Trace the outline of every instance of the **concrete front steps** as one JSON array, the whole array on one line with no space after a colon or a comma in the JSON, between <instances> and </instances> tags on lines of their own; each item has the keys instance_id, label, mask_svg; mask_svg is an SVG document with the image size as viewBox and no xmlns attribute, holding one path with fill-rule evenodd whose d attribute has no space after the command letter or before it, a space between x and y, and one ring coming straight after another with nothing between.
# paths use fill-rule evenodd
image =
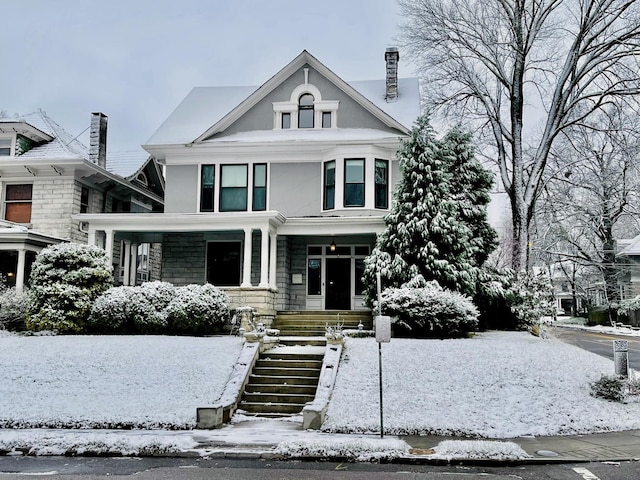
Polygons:
<instances>
[{"instance_id":1,"label":"concrete front steps","mask_svg":"<svg viewBox=\"0 0 640 480\"><path fill-rule=\"evenodd\" d=\"M279 346L261 353L253 369L238 407L247 415L273 418L291 416L301 412L306 403L314 399L324 355L325 350L324 346L307 345L299 346Z\"/></svg>"},{"instance_id":2,"label":"concrete front steps","mask_svg":"<svg viewBox=\"0 0 640 480\"><path fill-rule=\"evenodd\" d=\"M361 322L364 330L371 330L373 323L372 317L370 311L287 311L285 312L278 312L273 323L272 327L280 330L280 337L297 336L313 336L324 337L326 332L326 326L336 327L337 325L341 325L343 329L358 329L358 326Z\"/></svg>"},{"instance_id":3,"label":"concrete front steps","mask_svg":"<svg viewBox=\"0 0 640 480\"><path fill-rule=\"evenodd\" d=\"M280 331L279 346L261 353L252 371L238 406L246 415L265 417L284 417L300 414L305 404L314 400L326 347L326 325L334 327L341 325L343 329L357 329L361 322L365 330L372 329L372 318L370 312L354 311L327 312L291 311L278 313L271 327Z\"/></svg>"}]
</instances>

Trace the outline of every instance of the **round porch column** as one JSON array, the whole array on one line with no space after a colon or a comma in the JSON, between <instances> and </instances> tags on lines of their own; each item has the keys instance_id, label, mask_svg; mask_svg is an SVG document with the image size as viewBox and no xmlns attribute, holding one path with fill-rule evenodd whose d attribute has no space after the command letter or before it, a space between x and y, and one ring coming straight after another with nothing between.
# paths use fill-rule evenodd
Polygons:
<instances>
[{"instance_id":1,"label":"round porch column","mask_svg":"<svg viewBox=\"0 0 640 480\"><path fill-rule=\"evenodd\" d=\"M262 227L261 230L261 269L260 282L259 286L265 288L269 287L269 231L268 227Z\"/></svg>"},{"instance_id":2,"label":"round porch column","mask_svg":"<svg viewBox=\"0 0 640 480\"><path fill-rule=\"evenodd\" d=\"M277 284L276 276L277 254L277 233L274 231L270 231L270 244L269 267L269 284L272 288L276 288Z\"/></svg>"},{"instance_id":3,"label":"round porch column","mask_svg":"<svg viewBox=\"0 0 640 480\"><path fill-rule=\"evenodd\" d=\"M25 267L26 251L23 249L19 249L18 252L17 264L16 275L16 282L15 287L17 292L19 293L23 291L24 285L25 271Z\"/></svg>"},{"instance_id":4,"label":"round porch column","mask_svg":"<svg viewBox=\"0 0 640 480\"><path fill-rule=\"evenodd\" d=\"M241 287L251 287L251 263L252 241L252 228L244 228L244 235L245 236L244 243L244 251L243 268L243 272L241 284Z\"/></svg>"}]
</instances>

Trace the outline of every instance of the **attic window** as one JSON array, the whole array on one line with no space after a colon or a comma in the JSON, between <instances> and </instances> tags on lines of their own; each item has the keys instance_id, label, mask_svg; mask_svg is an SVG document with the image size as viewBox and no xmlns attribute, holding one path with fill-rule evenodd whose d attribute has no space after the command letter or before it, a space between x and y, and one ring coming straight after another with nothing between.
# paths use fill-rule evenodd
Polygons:
<instances>
[{"instance_id":1,"label":"attic window","mask_svg":"<svg viewBox=\"0 0 640 480\"><path fill-rule=\"evenodd\" d=\"M299 101L298 124L298 128L314 128L314 98L312 94L307 93L300 96Z\"/></svg>"},{"instance_id":2,"label":"attic window","mask_svg":"<svg viewBox=\"0 0 640 480\"><path fill-rule=\"evenodd\" d=\"M137 175L136 180L146 186L148 186L148 181L146 175L142 172L141 172Z\"/></svg>"},{"instance_id":3,"label":"attic window","mask_svg":"<svg viewBox=\"0 0 640 480\"><path fill-rule=\"evenodd\" d=\"M12 140L11 138L0 138L0 156L11 156L11 152Z\"/></svg>"}]
</instances>

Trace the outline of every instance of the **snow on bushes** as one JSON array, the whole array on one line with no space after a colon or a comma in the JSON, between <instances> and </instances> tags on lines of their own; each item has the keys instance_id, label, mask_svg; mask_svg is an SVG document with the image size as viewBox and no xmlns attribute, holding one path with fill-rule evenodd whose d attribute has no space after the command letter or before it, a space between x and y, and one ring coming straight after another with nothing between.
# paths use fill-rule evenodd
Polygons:
<instances>
[{"instance_id":1,"label":"snow on bushes","mask_svg":"<svg viewBox=\"0 0 640 480\"><path fill-rule=\"evenodd\" d=\"M199 285L194 284L176 288L175 294L168 306L166 311L169 328L176 333L186 333L207 334L219 329L229 316L229 303L227 295L220 289L210 284Z\"/></svg>"},{"instance_id":2,"label":"snow on bushes","mask_svg":"<svg viewBox=\"0 0 640 480\"><path fill-rule=\"evenodd\" d=\"M34 330L56 330L63 333L81 331L90 313L94 300L111 286L112 267L106 252L97 246L72 243L63 243L45 248L37 256L32 266L30 281L31 286L29 297L27 328Z\"/></svg>"},{"instance_id":3,"label":"snow on bushes","mask_svg":"<svg viewBox=\"0 0 640 480\"><path fill-rule=\"evenodd\" d=\"M25 329L25 325L28 302L28 291L17 292L14 286L10 288L4 287L0 289L0 330L4 329L14 331L20 331Z\"/></svg>"},{"instance_id":4,"label":"snow on bushes","mask_svg":"<svg viewBox=\"0 0 640 480\"><path fill-rule=\"evenodd\" d=\"M89 328L96 333L131 333L150 334L169 333L192 334L209 334L219 330L229 316L229 303L227 295L221 290L209 284L178 287L166 282L147 282L140 286L132 287L124 286L111 288L95 301L88 323Z\"/></svg>"},{"instance_id":5,"label":"snow on bushes","mask_svg":"<svg viewBox=\"0 0 640 480\"><path fill-rule=\"evenodd\" d=\"M477 329L479 313L470 298L459 293L443 288L435 281L426 282L422 277L418 276L411 281L399 288L389 288L383 291L381 296L382 312L396 318L396 324L410 330L413 336L446 337L459 337Z\"/></svg>"},{"instance_id":6,"label":"snow on bushes","mask_svg":"<svg viewBox=\"0 0 640 480\"><path fill-rule=\"evenodd\" d=\"M511 309L518 321L517 329L526 329L539 322L542 316L549 316L554 314L555 308L555 299L552 286L549 279L546 275L521 272L516 274L511 285L507 290L506 297Z\"/></svg>"}]
</instances>

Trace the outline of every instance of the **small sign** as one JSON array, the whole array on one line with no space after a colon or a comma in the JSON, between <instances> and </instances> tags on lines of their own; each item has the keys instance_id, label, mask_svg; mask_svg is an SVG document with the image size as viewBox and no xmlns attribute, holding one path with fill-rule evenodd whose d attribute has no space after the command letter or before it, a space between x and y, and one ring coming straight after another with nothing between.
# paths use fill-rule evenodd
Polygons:
<instances>
[{"instance_id":1,"label":"small sign","mask_svg":"<svg viewBox=\"0 0 640 480\"><path fill-rule=\"evenodd\" d=\"M302 274L292 274L292 284L298 285L303 283L303 278Z\"/></svg>"},{"instance_id":2,"label":"small sign","mask_svg":"<svg viewBox=\"0 0 640 480\"><path fill-rule=\"evenodd\" d=\"M386 343L390 342L391 338L391 317L379 315L375 317L375 337L377 342L382 343Z\"/></svg>"}]
</instances>

